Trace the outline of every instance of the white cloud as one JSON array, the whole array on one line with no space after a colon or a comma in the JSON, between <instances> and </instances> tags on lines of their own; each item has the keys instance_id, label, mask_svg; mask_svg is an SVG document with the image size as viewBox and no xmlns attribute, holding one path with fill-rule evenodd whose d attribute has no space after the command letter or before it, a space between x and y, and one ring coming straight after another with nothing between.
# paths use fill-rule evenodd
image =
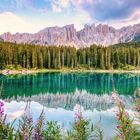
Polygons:
<instances>
[{"instance_id":1,"label":"white cloud","mask_svg":"<svg viewBox=\"0 0 140 140\"><path fill-rule=\"evenodd\" d=\"M2 12L4 13L0 13L0 32L1 34L5 32L9 32L13 33L20 32L28 32L26 31L31 32L33 31L30 24L25 21L21 18L10 12Z\"/></svg>"},{"instance_id":2,"label":"white cloud","mask_svg":"<svg viewBox=\"0 0 140 140\"><path fill-rule=\"evenodd\" d=\"M71 16L66 14L66 15L61 16L58 18L52 17L54 16L44 18L39 20L38 18L37 18L33 20L31 19L33 18L27 19L20 16L18 16L10 12L6 12L0 13L0 34L2 34L6 32L14 33L18 32L23 33L25 32L30 33L35 33L42 29L46 27L55 26L64 26L68 24L74 24L77 30L81 29L85 23L89 23L90 22L90 18L88 14L89 13L87 13L83 11L77 11L71 18ZM68 20L63 20L66 19Z\"/></svg>"},{"instance_id":3,"label":"white cloud","mask_svg":"<svg viewBox=\"0 0 140 140\"><path fill-rule=\"evenodd\" d=\"M91 18L89 13L82 8L81 4L84 4L86 2L90 3L93 1L91 0L52 0L51 3L54 14L55 13L63 14L65 19L65 20L60 18L60 20L56 22L58 26L62 26L68 24L74 24L76 29L79 30L82 28L83 28L84 24L89 23L91 23Z\"/></svg>"},{"instance_id":4,"label":"white cloud","mask_svg":"<svg viewBox=\"0 0 140 140\"><path fill-rule=\"evenodd\" d=\"M60 5L63 7L67 8L69 6L70 0L59 0Z\"/></svg>"},{"instance_id":5,"label":"white cloud","mask_svg":"<svg viewBox=\"0 0 140 140\"><path fill-rule=\"evenodd\" d=\"M62 9L66 9L70 7L71 4L71 0L52 0L51 3L53 12L59 13L62 12Z\"/></svg>"},{"instance_id":6,"label":"white cloud","mask_svg":"<svg viewBox=\"0 0 140 140\"><path fill-rule=\"evenodd\" d=\"M134 11L128 18L120 20L113 20L106 22L107 24L111 25L116 28L120 28L124 26L127 26L136 24L140 23L140 9L139 11L138 9Z\"/></svg>"},{"instance_id":7,"label":"white cloud","mask_svg":"<svg viewBox=\"0 0 140 140\"><path fill-rule=\"evenodd\" d=\"M122 20L122 24L123 22L126 26L126 23L128 25L132 25L138 23L140 23L140 10L135 10L133 14L128 18L124 20Z\"/></svg>"},{"instance_id":8,"label":"white cloud","mask_svg":"<svg viewBox=\"0 0 140 140\"><path fill-rule=\"evenodd\" d=\"M58 13L60 13L62 10L60 6L59 5L55 5L53 4L52 6L53 12Z\"/></svg>"},{"instance_id":9,"label":"white cloud","mask_svg":"<svg viewBox=\"0 0 140 140\"><path fill-rule=\"evenodd\" d=\"M82 29L85 24L90 23L91 23L91 19L90 15L86 12L81 10L79 10L77 14L74 14L76 15L71 18L73 19L70 19L73 24L74 24L76 29L78 30Z\"/></svg>"},{"instance_id":10,"label":"white cloud","mask_svg":"<svg viewBox=\"0 0 140 140\"><path fill-rule=\"evenodd\" d=\"M93 0L52 0L51 2L52 8L54 12L62 12L63 9L67 10L71 10L71 8L75 8L73 7L78 8L82 8L81 5L85 3L93 3Z\"/></svg>"},{"instance_id":11,"label":"white cloud","mask_svg":"<svg viewBox=\"0 0 140 140\"><path fill-rule=\"evenodd\" d=\"M42 29L43 28L47 27L45 26L50 26L54 24L51 21L47 22L49 21L44 21L40 22L40 20L36 19L38 20L32 20L32 18L31 18L27 20L24 18L20 16L18 16L10 12L2 12L4 13L0 13L0 34L2 34L6 32L15 33L19 32L20 33L35 33Z\"/></svg>"}]
</instances>

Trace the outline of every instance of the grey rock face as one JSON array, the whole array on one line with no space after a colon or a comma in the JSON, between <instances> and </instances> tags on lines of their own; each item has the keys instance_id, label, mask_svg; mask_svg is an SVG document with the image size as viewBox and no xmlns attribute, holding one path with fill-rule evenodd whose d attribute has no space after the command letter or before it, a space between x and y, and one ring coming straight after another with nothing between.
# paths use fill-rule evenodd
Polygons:
<instances>
[{"instance_id":1,"label":"grey rock face","mask_svg":"<svg viewBox=\"0 0 140 140\"><path fill-rule=\"evenodd\" d=\"M0 41L4 41L3 40L0 36Z\"/></svg>"},{"instance_id":2,"label":"grey rock face","mask_svg":"<svg viewBox=\"0 0 140 140\"><path fill-rule=\"evenodd\" d=\"M26 33L20 33L12 34L8 32L9 33L5 33L0 36L4 41L22 43L26 43L40 45L46 45L46 46L50 45L54 45L58 46L62 45L69 46L73 46L77 48L84 47L88 47L93 44L101 45L106 46L114 44L128 42L133 40L136 36L140 34L140 24L137 24L133 26L130 26L124 27L120 29L116 29L110 26L100 24L96 26L94 24L90 25L85 25L83 29L79 31L76 31L73 24L69 25L67 25L63 27L59 27L57 26L53 27L49 27L42 30L34 34Z\"/></svg>"}]
</instances>

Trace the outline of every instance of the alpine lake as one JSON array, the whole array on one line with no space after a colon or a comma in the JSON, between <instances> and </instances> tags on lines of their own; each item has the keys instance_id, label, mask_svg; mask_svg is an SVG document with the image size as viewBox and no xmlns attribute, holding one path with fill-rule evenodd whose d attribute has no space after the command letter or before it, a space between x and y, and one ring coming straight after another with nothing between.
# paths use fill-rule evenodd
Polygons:
<instances>
[{"instance_id":1,"label":"alpine lake","mask_svg":"<svg viewBox=\"0 0 140 140\"><path fill-rule=\"evenodd\" d=\"M103 132L107 138L111 137L115 134L116 122L114 110L116 106L112 100L112 96L111 95L113 91L117 91L122 99L125 101L125 105L128 112L133 114L134 99L139 97L140 90L140 74L124 73L72 73L64 72L66 73L54 72L50 72L46 73L35 74L25 75L0 75L0 82L2 86L1 93L1 98L5 103L5 110L8 117L8 122L12 122L14 119L19 120L27 104L30 100L30 106L32 114L35 120L38 118L43 108L44 108L45 117L49 120L57 121L66 129L70 129L70 123L74 121L74 114L76 106L79 105L82 107L82 112L84 117L91 120L94 124L98 124L103 130Z\"/></svg>"}]
</instances>

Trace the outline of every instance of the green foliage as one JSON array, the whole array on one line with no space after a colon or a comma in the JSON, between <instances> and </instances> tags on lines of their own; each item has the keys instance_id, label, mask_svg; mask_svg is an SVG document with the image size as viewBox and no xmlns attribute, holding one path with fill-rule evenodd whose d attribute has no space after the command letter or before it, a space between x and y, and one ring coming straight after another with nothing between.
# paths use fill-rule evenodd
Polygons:
<instances>
[{"instance_id":1,"label":"green foliage","mask_svg":"<svg viewBox=\"0 0 140 140\"><path fill-rule=\"evenodd\" d=\"M6 116L5 114L4 118L0 118L0 140L16 140L16 134L15 130L13 126L14 122L11 124L6 124L5 119L6 121Z\"/></svg>"},{"instance_id":2,"label":"green foliage","mask_svg":"<svg viewBox=\"0 0 140 140\"><path fill-rule=\"evenodd\" d=\"M100 127L96 126L94 126L92 122L83 118L80 119L73 124L73 128L72 131L68 131L68 140L94 140L92 139L97 140L103 140L103 133Z\"/></svg>"},{"instance_id":3,"label":"green foliage","mask_svg":"<svg viewBox=\"0 0 140 140\"><path fill-rule=\"evenodd\" d=\"M89 126L89 121L82 118L83 119L80 119L76 122L74 123L73 128L73 140L87 140L90 136L91 132L93 131L91 126L91 129Z\"/></svg>"},{"instance_id":4,"label":"green foliage","mask_svg":"<svg viewBox=\"0 0 140 140\"><path fill-rule=\"evenodd\" d=\"M15 66L13 65L8 65L4 68L11 70L14 70L15 68Z\"/></svg>"},{"instance_id":5,"label":"green foliage","mask_svg":"<svg viewBox=\"0 0 140 140\"><path fill-rule=\"evenodd\" d=\"M57 122L53 121L49 121L51 122L47 121L45 130L44 131L44 140L62 140L61 129L59 125L58 126Z\"/></svg>"},{"instance_id":6,"label":"green foliage","mask_svg":"<svg viewBox=\"0 0 140 140\"><path fill-rule=\"evenodd\" d=\"M10 70L16 70L14 69L18 70L22 70L23 68L19 65L8 65L4 68Z\"/></svg>"},{"instance_id":7,"label":"green foliage","mask_svg":"<svg viewBox=\"0 0 140 140\"><path fill-rule=\"evenodd\" d=\"M120 65L120 68L124 70L135 70L137 68L131 65L124 65L126 66Z\"/></svg>"},{"instance_id":8,"label":"green foliage","mask_svg":"<svg viewBox=\"0 0 140 140\"><path fill-rule=\"evenodd\" d=\"M75 114L75 121L73 125L72 124L72 128L69 132L68 130L67 136L67 140L93 140L91 139L98 140L103 140L103 134L101 129L99 128L101 127L94 126L92 122L91 121L84 118L83 118L81 110L81 107L77 106Z\"/></svg>"},{"instance_id":9,"label":"green foliage","mask_svg":"<svg viewBox=\"0 0 140 140\"><path fill-rule=\"evenodd\" d=\"M115 98L115 101L118 108L118 111L116 112L117 120L117 126L116 130L117 136L113 139L116 140L139 140L140 138L140 125L139 127L140 121L140 117L139 110L137 110L139 106L140 104L140 100L138 100L138 103L136 102L138 105L138 107L136 105L136 109L137 111L135 115L138 115L138 117L136 116L133 120L130 116L125 109L124 103L120 97L118 96L119 97Z\"/></svg>"},{"instance_id":10,"label":"green foliage","mask_svg":"<svg viewBox=\"0 0 140 140\"><path fill-rule=\"evenodd\" d=\"M45 118L44 117L44 110L43 110L38 119L37 123L34 127L34 139L37 140L41 140L42 139L44 134L44 130L43 130Z\"/></svg>"},{"instance_id":11,"label":"green foliage","mask_svg":"<svg viewBox=\"0 0 140 140\"><path fill-rule=\"evenodd\" d=\"M19 128L17 134L18 132L18 136L19 138L25 140L23 139L27 139L31 140L31 139L33 136L33 130L34 128L32 118L29 114L29 116L24 115L22 118L22 119L19 123Z\"/></svg>"},{"instance_id":12,"label":"green foliage","mask_svg":"<svg viewBox=\"0 0 140 140\"><path fill-rule=\"evenodd\" d=\"M76 48L72 47L68 47L62 46L58 47L52 46L44 47L46 46L40 46L24 44L20 44L4 42L0 42L0 69L4 69L7 68L13 70L13 69L32 68L36 68L43 69L41 68L55 69L59 69L64 67L73 68L77 68L77 66L81 66L81 68L86 67L84 68L91 69L89 68L98 69L119 69L132 70L136 68L139 69L140 67L140 50L139 43L135 43L119 44L108 47L105 48L100 46L92 45L88 48L83 48L76 50Z\"/></svg>"}]
</instances>

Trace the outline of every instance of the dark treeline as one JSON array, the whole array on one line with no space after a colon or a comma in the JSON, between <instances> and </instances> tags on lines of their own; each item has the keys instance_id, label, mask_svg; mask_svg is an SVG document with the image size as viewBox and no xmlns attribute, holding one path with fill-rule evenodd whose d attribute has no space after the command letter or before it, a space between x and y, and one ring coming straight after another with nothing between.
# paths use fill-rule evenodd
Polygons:
<instances>
[{"instance_id":1,"label":"dark treeline","mask_svg":"<svg viewBox=\"0 0 140 140\"><path fill-rule=\"evenodd\" d=\"M26 68L38 68L40 69L44 68L53 69L58 69L66 67L69 68L82 68L80 67L99 69L125 69L136 68L140 68L140 44L138 43L131 43L114 45L109 47L101 47L94 45L88 48L83 48L76 50L76 48L72 47L68 47L60 46L62 47L48 46L50 47L38 46L34 45L20 44L4 42L0 42L0 69L4 69L8 67L9 66L14 66L15 68L19 67Z\"/></svg>"}]
</instances>

